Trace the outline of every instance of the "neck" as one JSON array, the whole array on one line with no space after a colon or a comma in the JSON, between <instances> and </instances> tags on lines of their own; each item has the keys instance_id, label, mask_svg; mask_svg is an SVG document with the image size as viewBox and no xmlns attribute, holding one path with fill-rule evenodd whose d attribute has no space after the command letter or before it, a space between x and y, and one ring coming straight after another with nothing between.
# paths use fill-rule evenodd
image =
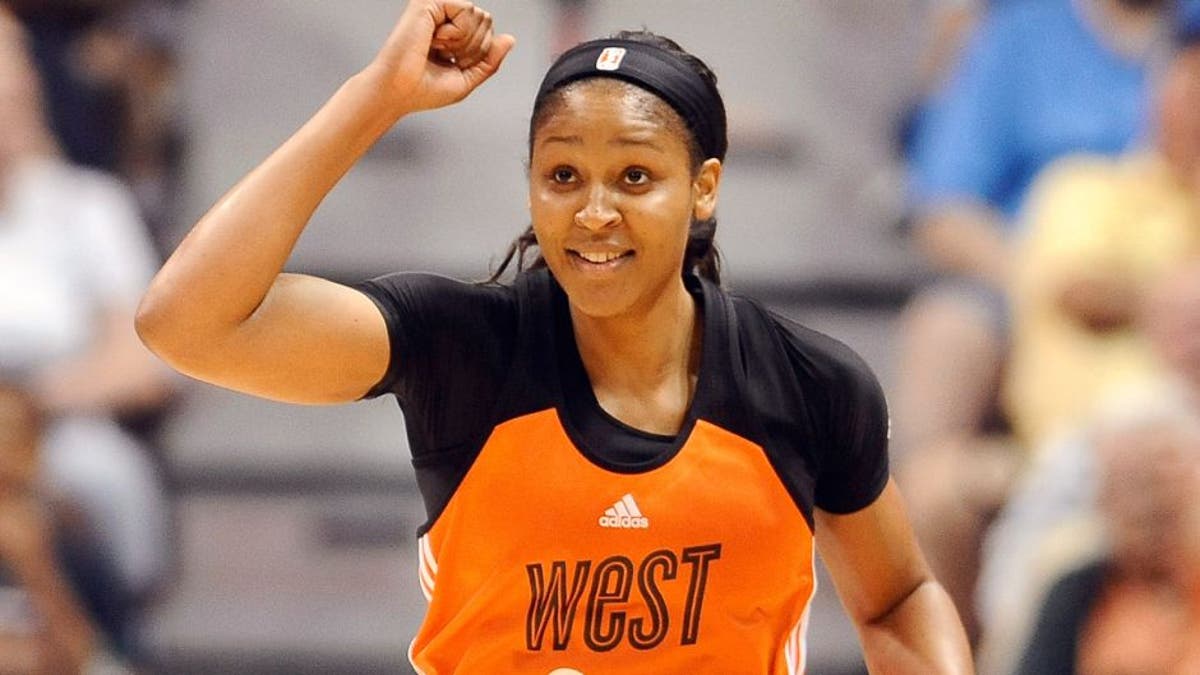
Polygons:
<instances>
[{"instance_id":1,"label":"neck","mask_svg":"<svg viewBox=\"0 0 1200 675\"><path fill-rule=\"evenodd\" d=\"M1082 7L1086 20L1097 30L1102 40L1118 53L1131 58L1139 59L1147 56L1158 42L1163 30L1163 11L1161 6L1155 5L1140 7L1132 6L1116 0L1084 0L1078 4Z\"/></svg>"},{"instance_id":2,"label":"neck","mask_svg":"<svg viewBox=\"0 0 1200 675\"><path fill-rule=\"evenodd\" d=\"M679 278L651 307L617 316L597 318L584 315L572 306L571 315L578 350L598 401L608 413L637 428L658 433L675 433L682 422L693 393L699 364L700 324L696 303Z\"/></svg>"}]
</instances>

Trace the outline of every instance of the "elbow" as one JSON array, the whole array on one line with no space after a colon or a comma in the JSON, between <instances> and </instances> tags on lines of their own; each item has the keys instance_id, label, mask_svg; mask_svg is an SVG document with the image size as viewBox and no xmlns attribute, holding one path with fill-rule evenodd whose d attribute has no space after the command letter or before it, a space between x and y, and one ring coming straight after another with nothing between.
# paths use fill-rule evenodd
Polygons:
<instances>
[{"instance_id":1,"label":"elbow","mask_svg":"<svg viewBox=\"0 0 1200 675\"><path fill-rule=\"evenodd\" d=\"M161 356L160 350L165 341L165 328L170 323L166 316L167 312L163 309L162 304L155 299L151 290L144 296L137 308L134 319L134 328L138 337L145 346L153 352Z\"/></svg>"},{"instance_id":2,"label":"elbow","mask_svg":"<svg viewBox=\"0 0 1200 675\"><path fill-rule=\"evenodd\" d=\"M134 327L139 340L155 355L175 368L179 369L181 359L193 350L198 343L204 339L204 332L189 318L180 301L163 296L152 287L144 296L137 308L133 319Z\"/></svg>"},{"instance_id":3,"label":"elbow","mask_svg":"<svg viewBox=\"0 0 1200 675\"><path fill-rule=\"evenodd\" d=\"M178 372L194 377L200 377L214 366L214 359L220 360L223 347L237 330L239 324L228 324L212 316L198 299L183 297L177 293L159 292L152 286L139 303L133 318L134 329L140 342L160 360ZM170 389L158 389L164 395L169 395Z\"/></svg>"},{"instance_id":4,"label":"elbow","mask_svg":"<svg viewBox=\"0 0 1200 675\"><path fill-rule=\"evenodd\" d=\"M872 613L859 615L858 620L865 625L874 626L883 626L892 621L895 617L913 598L917 598L923 593L940 593L944 592L939 582L931 576L926 576L915 580L906 588L888 603L878 608Z\"/></svg>"}]
</instances>

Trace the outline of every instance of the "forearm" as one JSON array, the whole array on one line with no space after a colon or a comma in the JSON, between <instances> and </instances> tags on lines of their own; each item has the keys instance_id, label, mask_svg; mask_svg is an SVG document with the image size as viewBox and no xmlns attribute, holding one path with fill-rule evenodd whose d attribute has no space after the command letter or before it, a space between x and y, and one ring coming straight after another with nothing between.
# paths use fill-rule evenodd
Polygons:
<instances>
[{"instance_id":1,"label":"forearm","mask_svg":"<svg viewBox=\"0 0 1200 675\"><path fill-rule=\"evenodd\" d=\"M860 625L859 632L869 670L873 675L902 675L965 674L974 672L967 640L953 603L939 583L929 579L918 586L899 603L884 615L875 620Z\"/></svg>"},{"instance_id":2,"label":"forearm","mask_svg":"<svg viewBox=\"0 0 1200 675\"><path fill-rule=\"evenodd\" d=\"M169 327L171 339L197 344L233 329L250 317L266 296L283 267L304 228L319 204L369 147L399 119L400 113L387 103L370 71L365 71L346 82L310 121L224 196L195 226L153 281L142 302L138 318L139 331L153 346Z\"/></svg>"},{"instance_id":3,"label":"forearm","mask_svg":"<svg viewBox=\"0 0 1200 675\"><path fill-rule=\"evenodd\" d=\"M941 271L980 279L998 288L1006 288L1009 272L1010 248L999 227L999 216L983 206L960 205L941 208L921 219L915 234L919 248L934 267Z\"/></svg>"}]
</instances>

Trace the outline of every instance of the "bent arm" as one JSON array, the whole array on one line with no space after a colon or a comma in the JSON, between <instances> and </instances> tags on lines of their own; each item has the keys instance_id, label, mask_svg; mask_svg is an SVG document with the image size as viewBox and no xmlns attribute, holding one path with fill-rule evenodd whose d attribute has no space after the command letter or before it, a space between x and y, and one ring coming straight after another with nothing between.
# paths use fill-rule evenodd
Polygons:
<instances>
[{"instance_id":1,"label":"bent arm","mask_svg":"<svg viewBox=\"0 0 1200 675\"><path fill-rule=\"evenodd\" d=\"M172 366L199 379L267 398L304 403L340 402L357 399L382 377L390 359L385 321L373 303L363 294L332 282L307 276L280 273L312 213L334 186L381 135L409 111L440 107L462 99L497 70L514 41L509 35L492 39L490 14L462 0L412 0L382 50L368 67L350 79L295 135L226 194L195 226L153 281L138 310L137 329L144 342ZM451 55L454 61L435 61L430 51Z\"/></svg>"},{"instance_id":2,"label":"bent arm","mask_svg":"<svg viewBox=\"0 0 1200 675\"><path fill-rule=\"evenodd\" d=\"M367 149L396 120L368 76L359 75L349 80L307 124L220 200L195 226L151 283L138 311L137 330L146 344L173 367L196 378L256 395L299 402L349 401L365 392L385 371L388 356L386 332L381 315L364 295L326 280L280 274L305 225L324 197Z\"/></svg>"},{"instance_id":3,"label":"bent arm","mask_svg":"<svg viewBox=\"0 0 1200 675\"><path fill-rule=\"evenodd\" d=\"M892 480L872 505L846 516L817 511L817 540L819 549L846 609L858 632L870 673L892 675L965 674L974 672L965 632L950 598L934 578L917 545L906 516L899 492Z\"/></svg>"}]
</instances>

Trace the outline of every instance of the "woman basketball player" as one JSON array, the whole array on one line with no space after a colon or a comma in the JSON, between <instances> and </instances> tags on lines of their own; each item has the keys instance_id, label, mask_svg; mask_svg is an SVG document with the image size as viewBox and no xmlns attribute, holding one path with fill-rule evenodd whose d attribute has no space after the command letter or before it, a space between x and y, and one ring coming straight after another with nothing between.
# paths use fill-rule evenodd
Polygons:
<instances>
[{"instance_id":1,"label":"woman basketball player","mask_svg":"<svg viewBox=\"0 0 1200 675\"><path fill-rule=\"evenodd\" d=\"M283 401L323 403L394 393L403 409L428 520L420 531L420 583L430 602L409 657L421 673L798 673L804 669L806 616L814 590L814 546L818 542L875 673L964 673L972 669L960 621L915 544L886 464L887 415L879 386L860 359L840 344L721 291L711 237L726 144L724 107L709 69L669 41L643 32L585 43L559 57L537 93L531 124L529 196L532 227L514 246L519 271L513 283L467 284L429 275L397 274L350 287L281 270L309 217L338 180L388 128L409 113L458 102L496 72L515 40L493 32L490 14L461 0L412 0L375 60L345 84L313 118L204 216L159 273L143 300L137 326L146 343L181 372L233 389ZM535 244L540 256L526 268L523 255Z\"/></svg>"}]
</instances>

